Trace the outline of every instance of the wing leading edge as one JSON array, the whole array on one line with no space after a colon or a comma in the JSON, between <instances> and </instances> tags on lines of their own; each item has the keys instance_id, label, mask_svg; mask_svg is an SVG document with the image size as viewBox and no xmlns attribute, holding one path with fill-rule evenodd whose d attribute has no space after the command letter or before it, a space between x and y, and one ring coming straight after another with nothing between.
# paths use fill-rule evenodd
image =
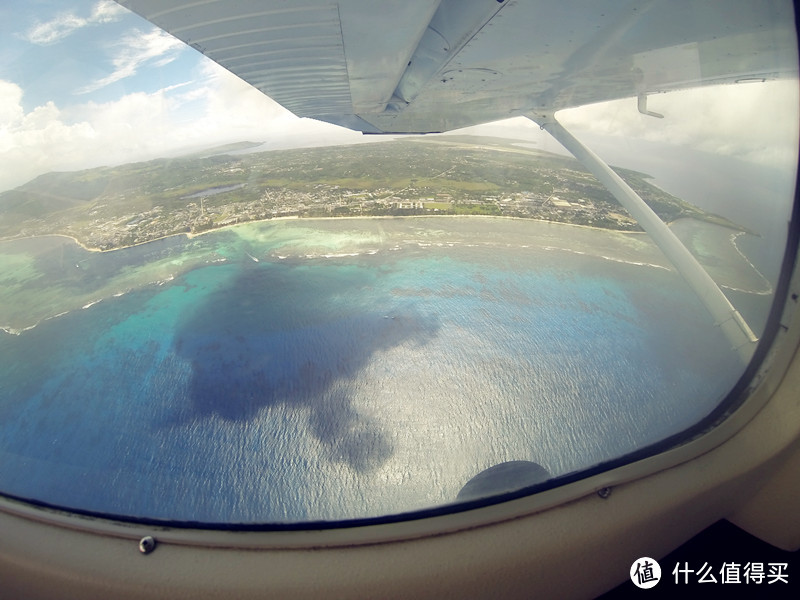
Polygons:
<instances>
[{"instance_id":1,"label":"wing leading edge","mask_svg":"<svg viewBox=\"0 0 800 600\"><path fill-rule=\"evenodd\" d=\"M693 0L637 0L625 3L614 0L548 2L543 0L409 0L381 2L358 0L288 2L281 0L117 0L124 5L201 52L299 116L318 119L368 133L419 133L443 131L503 118L697 86L796 76L797 63L792 2L736 0L697 2Z\"/></svg>"}]
</instances>

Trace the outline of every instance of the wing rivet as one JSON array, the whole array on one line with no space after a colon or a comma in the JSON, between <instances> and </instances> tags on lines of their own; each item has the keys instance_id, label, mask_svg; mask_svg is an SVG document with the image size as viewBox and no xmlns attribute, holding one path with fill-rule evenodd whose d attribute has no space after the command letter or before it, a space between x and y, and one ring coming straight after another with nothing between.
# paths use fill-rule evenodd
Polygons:
<instances>
[{"instance_id":1,"label":"wing rivet","mask_svg":"<svg viewBox=\"0 0 800 600\"><path fill-rule=\"evenodd\" d=\"M139 551L143 554L148 554L154 551L156 547L156 540L151 536L144 536L139 542Z\"/></svg>"}]
</instances>

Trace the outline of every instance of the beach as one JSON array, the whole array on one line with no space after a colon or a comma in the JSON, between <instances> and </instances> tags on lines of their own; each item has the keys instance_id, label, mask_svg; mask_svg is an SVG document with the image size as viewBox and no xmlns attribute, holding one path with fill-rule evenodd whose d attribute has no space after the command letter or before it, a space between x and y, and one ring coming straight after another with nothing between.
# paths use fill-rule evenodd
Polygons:
<instances>
[{"instance_id":1,"label":"beach","mask_svg":"<svg viewBox=\"0 0 800 600\"><path fill-rule=\"evenodd\" d=\"M162 284L197 266L236 260L245 253L266 260L329 258L390 252L409 247L445 247L519 248L520 252L543 251L596 257L643 267L671 269L670 265L645 234L613 231L591 227L504 217L458 216L424 216L420 217L383 217L319 219L276 219L235 225L198 234L179 234L128 247L105 251L89 248L70 236L47 236L0 241L0 258L16 254L15 260L31 261L48 253L60 261L60 273L45 286L24 287L12 281L0 295L4 301L0 305L0 326L7 332L23 331L41 321L147 285ZM676 224L675 230L706 265L722 286L748 293L770 293L771 287L732 242L730 230L685 218ZM99 270L105 278L87 293L70 285L89 268ZM716 236L710 250L699 243L710 235ZM131 256L128 260L115 261L108 259L108 255L120 256L126 252ZM71 245L36 241L70 239ZM206 239L222 239L223 244L203 243ZM475 223L480 224L479 235L475 233ZM245 243L244 249L236 249L238 243Z\"/></svg>"}]
</instances>

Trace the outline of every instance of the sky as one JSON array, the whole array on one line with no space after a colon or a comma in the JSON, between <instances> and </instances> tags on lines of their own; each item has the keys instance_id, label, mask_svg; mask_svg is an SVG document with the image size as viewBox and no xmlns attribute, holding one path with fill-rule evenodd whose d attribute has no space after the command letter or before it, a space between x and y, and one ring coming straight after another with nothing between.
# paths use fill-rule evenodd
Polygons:
<instances>
[{"instance_id":1,"label":"sky","mask_svg":"<svg viewBox=\"0 0 800 600\"><path fill-rule=\"evenodd\" d=\"M243 140L266 142L268 148L276 148L366 141L359 133L307 119L300 120L258 91L187 46L110 0L30 0L5 2L0 5L0 191L10 189L50 170L73 170L181 154L203 147ZM774 166L796 165L798 92L796 80L683 92L651 97L649 109L668 115L662 121L638 114L634 99L562 111L558 117L577 134L608 138L631 136L652 141L667 142ZM545 150L560 151L560 147L534 124L520 118L465 130L469 133L502 134L531 140Z\"/></svg>"}]
</instances>

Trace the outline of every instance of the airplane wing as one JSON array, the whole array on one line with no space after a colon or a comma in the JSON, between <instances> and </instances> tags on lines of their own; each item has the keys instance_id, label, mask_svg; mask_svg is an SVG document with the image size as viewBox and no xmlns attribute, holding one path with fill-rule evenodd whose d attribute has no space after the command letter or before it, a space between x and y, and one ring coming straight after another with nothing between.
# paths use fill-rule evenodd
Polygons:
<instances>
[{"instance_id":1,"label":"airplane wing","mask_svg":"<svg viewBox=\"0 0 800 600\"><path fill-rule=\"evenodd\" d=\"M727 0L635 0L627 3L616 0L394 0L378 2L367 0L300 0L117 0L122 4L195 48L299 116L330 122L367 133L420 133L444 131L519 115L548 111L696 86L773 79L796 74L797 55L791 3L775 1Z\"/></svg>"}]
</instances>

